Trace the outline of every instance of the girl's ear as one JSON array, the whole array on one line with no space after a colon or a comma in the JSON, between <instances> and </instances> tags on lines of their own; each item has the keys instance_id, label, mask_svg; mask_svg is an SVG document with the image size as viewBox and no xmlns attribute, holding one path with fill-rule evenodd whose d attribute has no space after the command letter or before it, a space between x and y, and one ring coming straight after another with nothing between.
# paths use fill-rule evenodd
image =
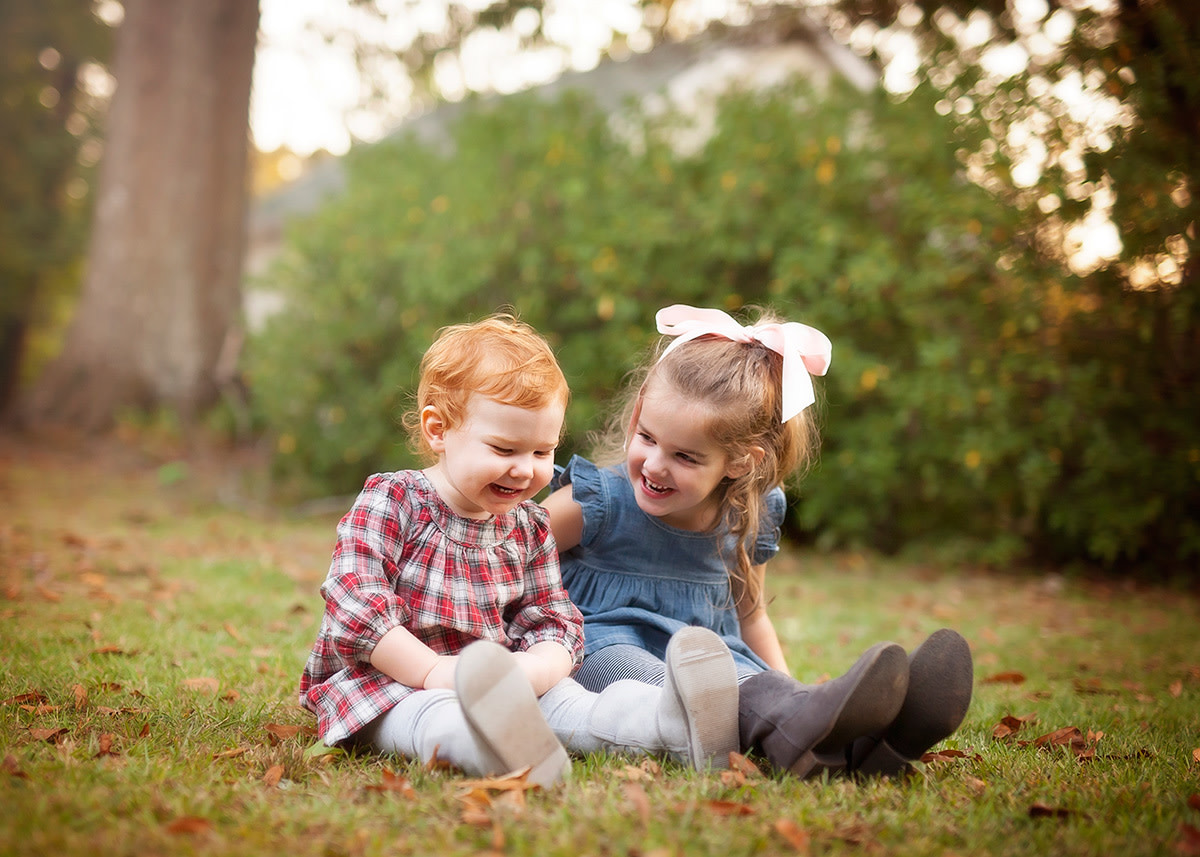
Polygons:
<instances>
[{"instance_id":1,"label":"girl's ear","mask_svg":"<svg viewBox=\"0 0 1200 857\"><path fill-rule=\"evenodd\" d=\"M725 473L726 478L737 479L749 474L763 459L766 453L763 447L755 445L749 448L740 457L731 459Z\"/></svg>"},{"instance_id":2,"label":"girl's ear","mask_svg":"<svg viewBox=\"0 0 1200 857\"><path fill-rule=\"evenodd\" d=\"M420 411L420 429L423 438L435 455L441 455L445 450L445 434L447 427L437 408L432 405L427 405Z\"/></svg>"}]
</instances>

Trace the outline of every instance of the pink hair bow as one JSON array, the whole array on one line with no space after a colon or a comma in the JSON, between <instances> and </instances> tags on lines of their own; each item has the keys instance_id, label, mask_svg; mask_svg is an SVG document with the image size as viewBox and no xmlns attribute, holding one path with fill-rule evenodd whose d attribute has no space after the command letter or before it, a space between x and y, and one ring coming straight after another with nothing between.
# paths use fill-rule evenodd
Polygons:
<instances>
[{"instance_id":1,"label":"pink hair bow","mask_svg":"<svg viewBox=\"0 0 1200 857\"><path fill-rule=\"evenodd\" d=\"M663 356L683 343L705 335L714 335L741 342L758 341L783 357L782 386L782 421L788 421L816 401L811 375L825 375L831 362L831 342L824 334L812 327L796 322L743 325L723 311L676 304L656 312L657 329L662 334L678 338L663 352Z\"/></svg>"}]
</instances>

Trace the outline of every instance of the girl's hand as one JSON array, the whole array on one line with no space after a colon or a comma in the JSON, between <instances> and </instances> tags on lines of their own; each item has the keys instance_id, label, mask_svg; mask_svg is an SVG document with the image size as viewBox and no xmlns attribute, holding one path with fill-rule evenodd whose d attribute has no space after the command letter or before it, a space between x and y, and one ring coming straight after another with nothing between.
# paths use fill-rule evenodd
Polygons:
<instances>
[{"instance_id":1,"label":"girl's hand","mask_svg":"<svg viewBox=\"0 0 1200 857\"><path fill-rule=\"evenodd\" d=\"M520 668L530 682L535 694L539 697L564 678L569 675L573 664L571 656L565 647L553 642L545 641L532 646L528 651L514 653Z\"/></svg>"},{"instance_id":2,"label":"girl's hand","mask_svg":"<svg viewBox=\"0 0 1200 857\"><path fill-rule=\"evenodd\" d=\"M423 685L423 689L448 689L453 690L455 686L454 680L458 657L445 655L438 657L433 667L425 677Z\"/></svg>"}]
</instances>

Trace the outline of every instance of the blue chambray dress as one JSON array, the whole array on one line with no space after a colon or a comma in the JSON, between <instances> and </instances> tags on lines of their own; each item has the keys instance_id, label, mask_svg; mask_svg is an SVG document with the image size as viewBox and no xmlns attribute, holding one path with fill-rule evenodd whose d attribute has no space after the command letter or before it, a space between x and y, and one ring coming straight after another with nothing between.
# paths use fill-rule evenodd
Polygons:
<instances>
[{"instance_id":1,"label":"blue chambray dress","mask_svg":"<svg viewBox=\"0 0 1200 857\"><path fill-rule=\"evenodd\" d=\"M603 469L576 455L555 477L554 488L571 484L573 498L583 509L583 527L579 545L561 554L562 579L569 596L584 615L585 656L617 643L637 646L663 659L671 634L688 624L706 627L720 635L738 662L752 664L756 672L767 666L743 641L719 540L727 541L725 555L732 556L732 537L719 530L696 532L674 528L643 512L636 504L626 469L621 465ZM765 563L778 552L779 528L787 508L783 490L775 488L766 496L759 533L750 557L754 564Z\"/></svg>"}]
</instances>

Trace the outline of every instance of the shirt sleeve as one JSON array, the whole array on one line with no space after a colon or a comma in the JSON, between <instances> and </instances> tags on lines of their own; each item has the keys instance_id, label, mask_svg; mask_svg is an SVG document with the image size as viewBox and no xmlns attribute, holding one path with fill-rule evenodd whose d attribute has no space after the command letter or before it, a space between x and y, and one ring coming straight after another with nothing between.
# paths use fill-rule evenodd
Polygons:
<instances>
[{"instance_id":1,"label":"shirt sleeve","mask_svg":"<svg viewBox=\"0 0 1200 857\"><path fill-rule=\"evenodd\" d=\"M607 499L607 491L601 471L592 462L578 456L573 456L566 467L556 476L557 486L572 485L572 498L582 509L582 526L580 538L580 545L591 546L603 531L605 524L605 513L608 506Z\"/></svg>"},{"instance_id":2,"label":"shirt sleeve","mask_svg":"<svg viewBox=\"0 0 1200 857\"><path fill-rule=\"evenodd\" d=\"M326 603L326 620L329 639L338 654L348 662L367 662L382 636L395 627L407 624L410 618L409 604L395 592L398 570L393 558L400 554L401 534L407 531L409 511L400 496L402 489L392 480L377 474L369 479L350 510L339 523L331 565L321 591Z\"/></svg>"},{"instance_id":3,"label":"shirt sleeve","mask_svg":"<svg viewBox=\"0 0 1200 857\"><path fill-rule=\"evenodd\" d=\"M758 530L751 559L753 564L760 565L772 559L779 551L779 543L782 525L786 512L786 498L782 488L776 487L765 496Z\"/></svg>"},{"instance_id":4,"label":"shirt sleeve","mask_svg":"<svg viewBox=\"0 0 1200 857\"><path fill-rule=\"evenodd\" d=\"M535 644L547 640L561 643L571 654L576 666L581 662L583 653L583 616L569 598L562 584L557 547L550 528L548 515L543 508L529 503L526 509L529 518L522 528L527 544L527 556L525 568L525 588L522 598L514 605L515 611L508 623L507 634L516 644L516 650L525 651Z\"/></svg>"}]
</instances>

